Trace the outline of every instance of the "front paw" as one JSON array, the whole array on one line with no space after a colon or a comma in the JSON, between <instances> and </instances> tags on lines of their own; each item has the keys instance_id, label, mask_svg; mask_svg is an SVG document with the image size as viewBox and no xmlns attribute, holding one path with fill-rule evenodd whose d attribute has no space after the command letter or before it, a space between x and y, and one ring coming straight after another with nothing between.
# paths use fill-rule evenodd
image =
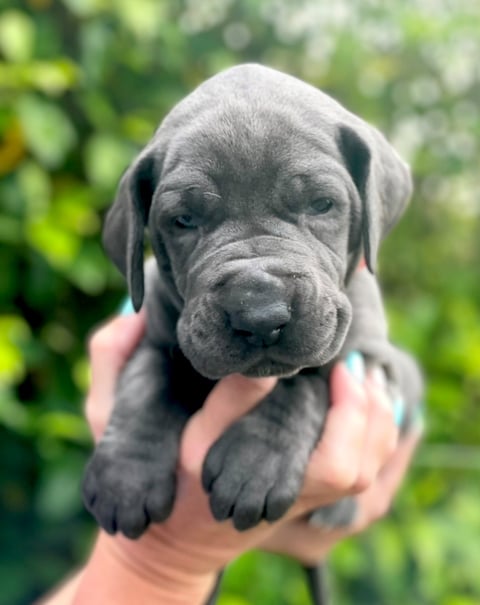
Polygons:
<instances>
[{"instance_id":1,"label":"front paw","mask_svg":"<svg viewBox=\"0 0 480 605\"><path fill-rule=\"evenodd\" d=\"M101 445L96 450L86 469L83 484L83 498L86 507L108 533L113 534L119 531L129 538L138 538L145 530L151 522L161 522L168 517L173 507L175 492L175 479L174 466L167 468L157 461L148 460L145 456L129 456Z\"/></svg>"},{"instance_id":2,"label":"front paw","mask_svg":"<svg viewBox=\"0 0 480 605\"><path fill-rule=\"evenodd\" d=\"M287 435L280 439L278 433L272 438L272 434L267 430L253 429L241 421L234 425L212 446L205 460L202 476L202 482L205 489L210 495L210 505L214 518L221 521L231 517L236 530L245 530L255 526L263 519L272 522L283 516L297 498L302 485L304 465L290 443Z\"/></svg>"}]
</instances>

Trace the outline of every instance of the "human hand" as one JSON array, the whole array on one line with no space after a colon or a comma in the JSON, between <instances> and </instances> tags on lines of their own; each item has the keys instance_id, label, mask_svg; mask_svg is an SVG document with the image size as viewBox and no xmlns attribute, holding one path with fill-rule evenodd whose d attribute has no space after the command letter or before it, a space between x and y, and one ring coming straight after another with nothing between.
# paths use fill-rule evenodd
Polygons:
<instances>
[{"instance_id":1,"label":"human hand","mask_svg":"<svg viewBox=\"0 0 480 605\"><path fill-rule=\"evenodd\" d=\"M291 556L310 566L318 564L333 546L345 538L363 531L374 522L385 516L408 468L423 431L423 424L419 421L397 445L398 434L393 417L393 406L387 394L385 373L377 367L371 368L364 377L364 365L358 354L354 353L351 357L360 367L360 377L363 393L350 391L348 386L351 380L348 376L341 376L339 370L332 377L331 385L332 405L329 421L333 417L342 401L350 404L356 402L357 408L362 405L361 400L365 395L369 410L367 416L369 427L364 435L363 447L353 446L344 450L346 457L343 465L335 451L337 447L342 451L342 444L334 441L331 450L328 440L323 437L312 457L307 475L312 472L313 478L319 473L320 483L313 481L317 497L321 485L329 474L327 461L332 460L336 468L332 474L341 484L342 467L349 469L356 481L350 480L353 493L357 492L355 517L349 526L339 528L319 527L311 523L309 514L301 515L282 524L260 545L263 549ZM357 451L360 455L356 464L354 458ZM396 418L396 424L400 424L400 418Z\"/></svg>"},{"instance_id":2,"label":"human hand","mask_svg":"<svg viewBox=\"0 0 480 605\"><path fill-rule=\"evenodd\" d=\"M202 408L189 422L183 436L180 454L177 499L172 515L164 524L152 526L136 543L119 536L112 538L102 533L99 543L101 552L121 570L139 575L146 581L163 590L178 591L179 586L190 595L184 602L202 602L213 582L214 572L243 551L263 543L267 545L277 531L279 541L283 532L296 527L296 521L271 525L263 523L249 532L237 533L229 522L219 523L211 517L207 497L201 487L199 479L203 460L210 446L229 425L249 410L273 388L276 379L249 379L236 375L220 381L210 395ZM331 387L333 405L328 415L325 431L308 467L303 493L286 518L290 519L349 494L361 491L370 485L395 448L398 434L393 422L391 408L370 389L354 379L344 364L338 364L332 372ZM98 331L91 341L92 385L87 399L86 412L96 439L102 434L112 408L114 388L118 374L140 338L144 328L144 315L117 318ZM128 587L123 587L122 597Z\"/></svg>"},{"instance_id":3,"label":"human hand","mask_svg":"<svg viewBox=\"0 0 480 605\"><path fill-rule=\"evenodd\" d=\"M362 532L375 522L381 519L388 513L395 495L403 480L422 435L421 427L416 427L400 441L395 451L369 487L363 492L356 496L357 512L351 526L333 529L318 527L311 524L307 516L301 516L279 525L276 531L267 537L259 547L265 550L294 557L307 566L314 566L324 559L330 550L337 544L346 538Z\"/></svg>"},{"instance_id":4,"label":"human hand","mask_svg":"<svg viewBox=\"0 0 480 605\"><path fill-rule=\"evenodd\" d=\"M203 602L213 586L216 571L237 554L255 543L257 537L244 535L244 543L239 539L239 535L229 523L219 524L213 519L199 479L202 460L208 448L229 424L244 414L268 393L275 383L275 379L249 380L240 376L231 376L220 382L208 398L204 406L190 421L186 427L179 458L177 499L172 514L164 524L152 526L138 541L131 541L120 535L112 537L101 531L95 548L81 579L75 603L110 602L129 603L131 598L138 600L138 590L145 589L159 602L194 604ZM115 385L119 374L144 332L144 313L114 319L95 332L90 342L92 381L86 403L86 415L96 441L102 436L113 406ZM141 602L149 602L143 590ZM91 586L97 587L93 596ZM269 529L266 525L260 535Z\"/></svg>"},{"instance_id":5,"label":"human hand","mask_svg":"<svg viewBox=\"0 0 480 605\"><path fill-rule=\"evenodd\" d=\"M340 528L318 527L311 523L308 515L301 515L282 524L260 545L263 549L292 556L308 566L317 565L337 543L348 537L361 532L386 515L409 467L413 454L421 439L423 432L423 421L418 415L418 421L402 439L396 444L398 436L392 413L394 407L387 394L385 373L376 367L369 370L364 377L360 376L364 393L367 397L369 425L359 461L356 481L352 492L357 491L355 517L349 526ZM334 375L331 382L332 400L332 413L341 401L352 402L357 398L353 392L348 392L348 376L339 377ZM335 458L335 451L323 451L323 464L316 464L315 457L321 454L322 448L328 448L328 444L323 437L311 460L309 468L313 474L325 472L325 460ZM335 475L337 479L343 475L338 467ZM360 362L357 354L353 354L356 366ZM399 425L403 411L399 415L395 420ZM357 448L353 447L350 451L350 456L354 455ZM359 375L363 374L361 363Z\"/></svg>"}]
</instances>

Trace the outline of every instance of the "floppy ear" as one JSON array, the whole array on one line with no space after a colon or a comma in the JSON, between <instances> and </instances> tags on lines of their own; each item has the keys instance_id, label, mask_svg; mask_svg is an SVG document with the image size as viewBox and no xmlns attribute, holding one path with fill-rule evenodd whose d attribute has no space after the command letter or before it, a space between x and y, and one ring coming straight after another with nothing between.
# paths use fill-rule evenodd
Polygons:
<instances>
[{"instance_id":1,"label":"floppy ear","mask_svg":"<svg viewBox=\"0 0 480 605\"><path fill-rule=\"evenodd\" d=\"M377 255L380 242L397 222L406 207L412 191L412 182L409 168L401 159L393 148L380 133L372 128L367 138L362 138L352 127L341 125L338 131L338 143L348 169L359 193L362 203L362 237L366 264L372 274L375 270Z\"/></svg>"},{"instance_id":2,"label":"floppy ear","mask_svg":"<svg viewBox=\"0 0 480 605\"><path fill-rule=\"evenodd\" d=\"M136 312L141 308L144 295L144 233L147 222L155 186L154 179L154 160L153 153L147 148L127 170L121 179L114 202L106 217L103 232L103 243L107 253L118 268L127 279L131 299Z\"/></svg>"}]
</instances>

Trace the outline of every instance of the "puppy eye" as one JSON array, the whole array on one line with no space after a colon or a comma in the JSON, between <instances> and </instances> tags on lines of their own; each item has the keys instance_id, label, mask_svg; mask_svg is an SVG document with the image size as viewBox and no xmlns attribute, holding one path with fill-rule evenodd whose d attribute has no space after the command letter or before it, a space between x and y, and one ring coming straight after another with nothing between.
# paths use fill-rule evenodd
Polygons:
<instances>
[{"instance_id":1,"label":"puppy eye","mask_svg":"<svg viewBox=\"0 0 480 605\"><path fill-rule=\"evenodd\" d=\"M325 214L329 212L333 207L335 203L332 198L324 197L326 198L320 198L312 202L310 206L310 214Z\"/></svg>"},{"instance_id":2,"label":"puppy eye","mask_svg":"<svg viewBox=\"0 0 480 605\"><path fill-rule=\"evenodd\" d=\"M186 229L193 229L198 227L198 223L195 220L191 215L186 214L178 216L174 220L174 225L179 228Z\"/></svg>"}]
</instances>

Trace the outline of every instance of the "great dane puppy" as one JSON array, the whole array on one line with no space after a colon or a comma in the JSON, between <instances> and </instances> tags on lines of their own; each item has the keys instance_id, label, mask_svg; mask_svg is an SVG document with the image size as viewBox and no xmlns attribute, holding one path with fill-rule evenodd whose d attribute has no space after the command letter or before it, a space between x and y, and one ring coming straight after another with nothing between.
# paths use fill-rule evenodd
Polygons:
<instances>
[{"instance_id":1,"label":"great dane puppy","mask_svg":"<svg viewBox=\"0 0 480 605\"><path fill-rule=\"evenodd\" d=\"M238 530L250 529L264 519L272 523L286 513L299 494L309 456L321 436L329 402L327 382L331 364L353 347L384 368L390 382L399 386L410 408L420 397L420 378L412 360L389 343L381 299L374 276L379 243L400 217L412 190L409 169L381 134L321 91L288 75L257 65L240 65L214 76L175 106L121 180L117 196L104 224L104 244L111 258L127 279L135 310L147 304L147 333L120 376L114 409L107 428L87 468L83 490L86 505L106 531L137 538L151 522L161 522L170 515L175 495L175 472L180 434L190 415L199 408L215 381L229 374L282 377L275 389L254 409L227 430L212 447L204 463L203 481L215 519L231 519ZM147 228L155 261L148 261L144 276L144 233ZM363 257L369 270L356 271Z\"/></svg>"}]
</instances>

